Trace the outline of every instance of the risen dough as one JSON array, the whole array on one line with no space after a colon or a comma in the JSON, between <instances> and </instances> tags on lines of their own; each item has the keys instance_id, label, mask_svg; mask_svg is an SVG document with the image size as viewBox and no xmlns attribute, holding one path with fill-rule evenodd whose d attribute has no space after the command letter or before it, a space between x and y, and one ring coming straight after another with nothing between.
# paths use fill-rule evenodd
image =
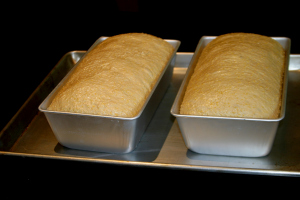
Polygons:
<instances>
[{"instance_id":1,"label":"risen dough","mask_svg":"<svg viewBox=\"0 0 300 200\"><path fill-rule=\"evenodd\" d=\"M257 118L277 118L280 112L285 55L283 48L278 42L269 37L254 34L244 33L233 33L220 36L215 39L205 47L198 61L193 74L188 84L180 110L180 114L195 115L234 117Z\"/></svg>"},{"instance_id":2,"label":"risen dough","mask_svg":"<svg viewBox=\"0 0 300 200\"><path fill-rule=\"evenodd\" d=\"M58 111L79 113L94 114L106 116L133 117L139 112L154 85L175 49L170 44L160 38L151 35L140 33L130 33L110 37L98 45L86 55L74 71L68 80L56 95L48 109Z\"/></svg>"}]
</instances>

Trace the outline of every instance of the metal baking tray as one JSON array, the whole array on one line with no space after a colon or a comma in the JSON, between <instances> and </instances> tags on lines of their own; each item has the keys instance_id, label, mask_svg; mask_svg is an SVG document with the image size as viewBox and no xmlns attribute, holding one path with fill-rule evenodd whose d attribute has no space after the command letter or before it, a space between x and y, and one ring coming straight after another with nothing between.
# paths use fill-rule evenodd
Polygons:
<instances>
[{"instance_id":1,"label":"metal baking tray","mask_svg":"<svg viewBox=\"0 0 300 200\"><path fill-rule=\"evenodd\" d=\"M179 113L180 108L186 88L199 58L205 46L214 39L217 38L214 36L203 36L200 40L196 48L196 50L175 100L171 110L171 113L176 117L187 148L198 153L218 155L235 156L258 157L267 155L270 151L273 143L279 122L284 118L288 76L288 72L290 49L290 39L283 37L274 37L273 39L279 42L283 46L286 56L285 65L285 70L283 84L283 89L281 111L280 116L276 119L265 119L243 118L208 116L183 115Z\"/></svg>"},{"instance_id":2,"label":"metal baking tray","mask_svg":"<svg viewBox=\"0 0 300 200\"><path fill-rule=\"evenodd\" d=\"M144 104L141 110L136 116L128 118L87 114L74 113L54 111L47 110L48 107L57 93L67 80L80 61L72 69L58 85L54 89L42 103L39 107L39 110L45 113L47 119L58 141L63 145L67 147L83 150L96 151L114 153L127 153L133 151L145 130L171 81L176 54L177 50L180 45L180 41L176 40L165 40L174 47L174 51L169 61L166 65ZM85 55L103 41L107 39L107 37L100 37L90 48Z\"/></svg>"},{"instance_id":3,"label":"metal baking tray","mask_svg":"<svg viewBox=\"0 0 300 200\"><path fill-rule=\"evenodd\" d=\"M253 174L277 176L296 176L300 177L300 139L299 135L300 127L300 120L299 116L300 112L300 55L290 55L289 85L287 93L286 114L284 119L279 124L271 152L266 156L257 158L208 155L195 153L187 149L183 139L176 119L171 115L170 110L174 100L192 57L194 53L177 53L172 79L171 83L166 92L147 128L135 150L126 154L113 154L72 149L63 146L58 142L45 117L44 113L38 111L37 107L53 89L80 58L84 55L85 51L75 51L65 54L32 94L15 115L0 133L0 157L23 157L61 160L109 164L121 166L137 166L170 169L181 169L193 171L220 172L244 174Z\"/></svg>"}]
</instances>

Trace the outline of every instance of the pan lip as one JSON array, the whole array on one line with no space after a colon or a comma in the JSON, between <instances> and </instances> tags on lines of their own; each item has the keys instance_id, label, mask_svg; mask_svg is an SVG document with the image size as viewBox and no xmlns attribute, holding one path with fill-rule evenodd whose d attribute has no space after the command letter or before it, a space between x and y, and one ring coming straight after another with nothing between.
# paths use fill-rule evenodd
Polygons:
<instances>
[{"instance_id":1,"label":"pan lip","mask_svg":"<svg viewBox=\"0 0 300 200\"><path fill-rule=\"evenodd\" d=\"M104 118L114 120L112 119L119 120L135 120L141 116L145 108L157 87L159 83L173 59L175 59L176 54L181 43L181 41L180 40L172 39L162 39L165 41L169 43L175 43L173 47L174 47L173 53L171 55L167 63L166 64L152 89L143 105L140 110L135 116L131 117L114 116L84 113L78 113L74 112L62 111L48 110L45 105L48 100L49 102L49 99L53 98L55 94L61 87L65 81L70 75L72 72L78 65L85 56L94 48L99 44L108 38L110 37L108 36L100 36L93 44L85 53L82 57L74 66L54 88L43 101L38 107L39 111L51 114L61 114L73 116L89 117Z\"/></svg>"}]
</instances>

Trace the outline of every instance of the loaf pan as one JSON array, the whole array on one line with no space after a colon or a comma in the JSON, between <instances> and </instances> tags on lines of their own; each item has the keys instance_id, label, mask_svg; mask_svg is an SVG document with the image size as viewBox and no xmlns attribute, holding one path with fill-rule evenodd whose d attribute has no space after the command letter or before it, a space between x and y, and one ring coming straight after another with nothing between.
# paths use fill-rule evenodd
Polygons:
<instances>
[{"instance_id":1,"label":"loaf pan","mask_svg":"<svg viewBox=\"0 0 300 200\"><path fill-rule=\"evenodd\" d=\"M178 122L180 130L187 148L197 153L218 155L252 157L259 157L267 155L270 151L275 137L279 122L284 118L285 111L288 75L289 58L291 42L289 38L283 37L272 37L283 46L286 55L285 62L285 71L283 85L282 102L280 116L276 119L264 119L242 118L203 116L181 115L179 111L187 85L196 65L198 59L206 45L211 41L217 37L213 36L203 36L200 40L197 46L193 57L190 63L180 88L171 109L171 114L175 116Z\"/></svg>"},{"instance_id":2,"label":"loaf pan","mask_svg":"<svg viewBox=\"0 0 300 200\"><path fill-rule=\"evenodd\" d=\"M152 90L141 110L136 116L130 118L103 116L86 114L52 111L47 110L48 107L57 93L80 62L79 61L46 98L39 107L39 110L45 114L51 128L59 143L66 147L76 149L102 152L113 153L127 153L133 151L137 145L140 139L165 93L171 80L175 61L176 52L180 45L180 41L176 40L165 40L174 47L174 51L170 59ZM108 37L100 37L90 48L83 57L96 46Z\"/></svg>"}]
</instances>

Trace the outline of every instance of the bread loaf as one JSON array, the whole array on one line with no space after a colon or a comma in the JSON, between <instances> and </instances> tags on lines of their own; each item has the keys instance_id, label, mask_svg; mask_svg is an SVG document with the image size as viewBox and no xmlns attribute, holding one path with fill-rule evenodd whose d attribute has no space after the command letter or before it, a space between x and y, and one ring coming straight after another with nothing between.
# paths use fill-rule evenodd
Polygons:
<instances>
[{"instance_id":1,"label":"bread loaf","mask_svg":"<svg viewBox=\"0 0 300 200\"><path fill-rule=\"evenodd\" d=\"M175 49L169 43L160 38L148 34L138 33L129 33L110 37L91 50L81 61L63 86L59 91L47 109L50 110L77 113L94 114L104 116L133 117L138 114L149 94L170 58Z\"/></svg>"},{"instance_id":2,"label":"bread loaf","mask_svg":"<svg viewBox=\"0 0 300 200\"><path fill-rule=\"evenodd\" d=\"M276 41L269 37L256 34L244 33L232 33L219 36L208 44L204 49L197 62L196 66L188 84L180 109L180 114L229 117L256 118L277 118L280 112L285 59L285 52L281 45Z\"/></svg>"}]
</instances>

